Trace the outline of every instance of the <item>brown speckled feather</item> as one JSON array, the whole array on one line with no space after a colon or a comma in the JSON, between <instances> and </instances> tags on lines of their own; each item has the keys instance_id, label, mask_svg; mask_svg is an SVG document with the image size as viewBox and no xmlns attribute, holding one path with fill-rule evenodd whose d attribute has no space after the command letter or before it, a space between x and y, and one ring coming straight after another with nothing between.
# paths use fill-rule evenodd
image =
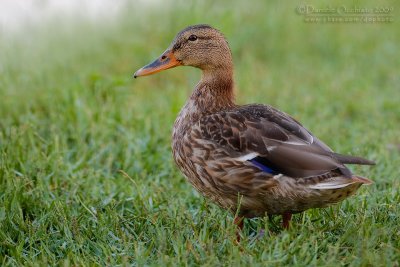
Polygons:
<instances>
[{"instance_id":1,"label":"brown speckled feather","mask_svg":"<svg viewBox=\"0 0 400 267\"><path fill-rule=\"evenodd\" d=\"M254 216L262 213L281 214L286 211L297 212L313 207L322 207L340 200L332 198L332 190L349 187L350 193L344 192L343 196L352 194L355 189L351 172L341 163L340 158L296 121L289 116L269 106L263 105L247 105L239 107L233 107L215 113L202 116L194 122L181 138L174 137L174 153L178 165L183 167L184 172L199 191L218 202L221 206L235 210L237 206L238 192L243 196L243 213L247 216ZM256 157L262 158L273 169L277 171L277 176L262 171L248 160ZM315 189L311 187L327 183L334 184L333 189ZM357 158L360 164L371 164L370 161ZM184 155L179 155L179 147L183 147ZM286 207L283 203L294 203ZM340 156L348 159L353 157ZM279 209L284 206L285 210Z\"/></svg>"},{"instance_id":2,"label":"brown speckled feather","mask_svg":"<svg viewBox=\"0 0 400 267\"><path fill-rule=\"evenodd\" d=\"M323 174L338 169L342 171L343 175L350 177L350 173L346 167L339 161L328 147L307 131L304 127L287 115L269 106L263 105L246 105L226 111L222 111L217 113L202 117L196 125L192 127L192 130L200 130L201 138L213 141L221 146L231 150L240 152L244 154L256 153L271 165L270 167L285 175L293 177L306 177Z\"/></svg>"}]
</instances>

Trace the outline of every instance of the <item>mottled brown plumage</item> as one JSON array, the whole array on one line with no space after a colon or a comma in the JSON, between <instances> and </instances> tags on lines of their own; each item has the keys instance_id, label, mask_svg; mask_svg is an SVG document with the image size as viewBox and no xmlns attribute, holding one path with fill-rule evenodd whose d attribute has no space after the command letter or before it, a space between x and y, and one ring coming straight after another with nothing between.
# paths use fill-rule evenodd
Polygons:
<instances>
[{"instance_id":1,"label":"mottled brown plumage","mask_svg":"<svg viewBox=\"0 0 400 267\"><path fill-rule=\"evenodd\" d=\"M292 213L300 212L312 208L320 208L341 201L354 193L363 184L371 184L370 180L355 175L343 164L374 164L370 161L362 158L337 154L290 116L268 105L255 104L239 106L234 103L233 64L230 49L223 35L215 29L206 25L195 25L185 29L178 34L170 46L159 59L137 71L134 77L147 75L180 65L193 66L202 70L202 77L185 105L179 114L174 125L172 145L175 162L194 187L206 197L212 200L220 206L233 212L239 211L241 217L252 217L279 214L284 216L284 226L287 227Z\"/></svg>"}]
</instances>

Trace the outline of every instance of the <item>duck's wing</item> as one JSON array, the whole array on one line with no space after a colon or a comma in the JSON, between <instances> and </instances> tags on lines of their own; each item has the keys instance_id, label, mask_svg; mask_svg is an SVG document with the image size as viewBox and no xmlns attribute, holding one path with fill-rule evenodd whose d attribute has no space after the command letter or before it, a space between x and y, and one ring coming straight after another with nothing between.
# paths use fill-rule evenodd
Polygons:
<instances>
[{"instance_id":1,"label":"duck's wing","mask_svg":"<svg viewBox=\"0 0 400 267\"><path fill-rule=\"evenodd\" d=\"M192 129L195 133L196 138L211 141L216 145L215 149L224 149L230 153L233 158L249 162L263 170L272 174L281 174L295 178L315 177L333 172L338 175L351 178L352 174L344 164L374 164L373 162L362 158L342 155L334 153L330 148L313 135L298 122L288 115L269 106L263 105L246 105L227 111L221 112L203 117Z\"/></svg>"}]
</instances>

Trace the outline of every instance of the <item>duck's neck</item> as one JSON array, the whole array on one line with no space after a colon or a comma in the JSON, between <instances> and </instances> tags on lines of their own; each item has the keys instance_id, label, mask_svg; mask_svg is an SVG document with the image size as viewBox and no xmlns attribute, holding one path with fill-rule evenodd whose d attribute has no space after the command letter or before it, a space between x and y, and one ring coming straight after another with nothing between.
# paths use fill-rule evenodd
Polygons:
<instances>
[{"instance_id":1,"label":"duck's neck","mask_svg":"<svg viewBox=\"0 0 400 267\"><path fill-rule=\"evenodd\" d=\"M216 68L218 69L203 70L201 80L196 86L189 100L194 106L197 112L202 113L211 113L230 108L235 106L234 101L234 89L233 72L232 68Z\"/></svg>"},{"instance_id":2,"label":"duck's neck","mask_svg":"<svg viewBox=\"0 0 400 267\"><path fill-rule=\"evenodd\" d=\"M178 141L190 126L204 116L224 110L228 110L235 107L234 100L234 94L233 89L234 85L233 80L233 73L232 69L226 68L221 68L213 71L203 70L201 81L196 86L192 94L180 112L175 122L173 136L174 144Z\"/></svg>"}]
</instances>

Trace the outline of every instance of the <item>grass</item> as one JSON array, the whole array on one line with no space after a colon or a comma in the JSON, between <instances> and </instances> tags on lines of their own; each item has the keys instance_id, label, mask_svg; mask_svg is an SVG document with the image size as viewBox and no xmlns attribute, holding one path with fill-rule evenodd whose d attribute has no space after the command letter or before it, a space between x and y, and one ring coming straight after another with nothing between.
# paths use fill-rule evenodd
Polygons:
<instances>
[{"instance_id":1,"label":"grass","mask_svg":"<svg viewBox=\"0 0 400 267\"><path fill-rule=\"evenodd\" d=\"M394 22L385 24L309 24L295 12L296 4L289 4L256 2L251 5L240 2L228 3L170 1L156 6L127 5L116 19L95 21L78 17L64 20L53 18L53 23L30 25L22 32L12 33L3 31L0 37L0 264L5 266L84 265L182 266L189 265L220 266L288 266L398 266L400 262L400 137L399 133L400 117L399 5L395 2L382 2L378 5L394 7ZM238 103L268 103L293 115L337 152L363 156L377 161L376 167L351 167L354 171L375 181L374 185L361 189L358 195L336 206L296 215L290 231L281 231L276 220L262 218L246 221L243 242L238 246L234 244L235 232L231 215L200 197L185 180L173 163L170 148L170 135L174 119L200 75L198 70L187 68L174 69L154 76L132 80L133 72L159 55L179 30L193 23L210 23L225 33L232 48L235 67ZM267 233L259 240L253 236L263 228ZM330 1L325 3L335 6L352 3ZM323 2L309 1L312 5L324 7ZM363 4L368 7L375 6L376 2L370 1Z\"/></svg>"}]
</instances>

